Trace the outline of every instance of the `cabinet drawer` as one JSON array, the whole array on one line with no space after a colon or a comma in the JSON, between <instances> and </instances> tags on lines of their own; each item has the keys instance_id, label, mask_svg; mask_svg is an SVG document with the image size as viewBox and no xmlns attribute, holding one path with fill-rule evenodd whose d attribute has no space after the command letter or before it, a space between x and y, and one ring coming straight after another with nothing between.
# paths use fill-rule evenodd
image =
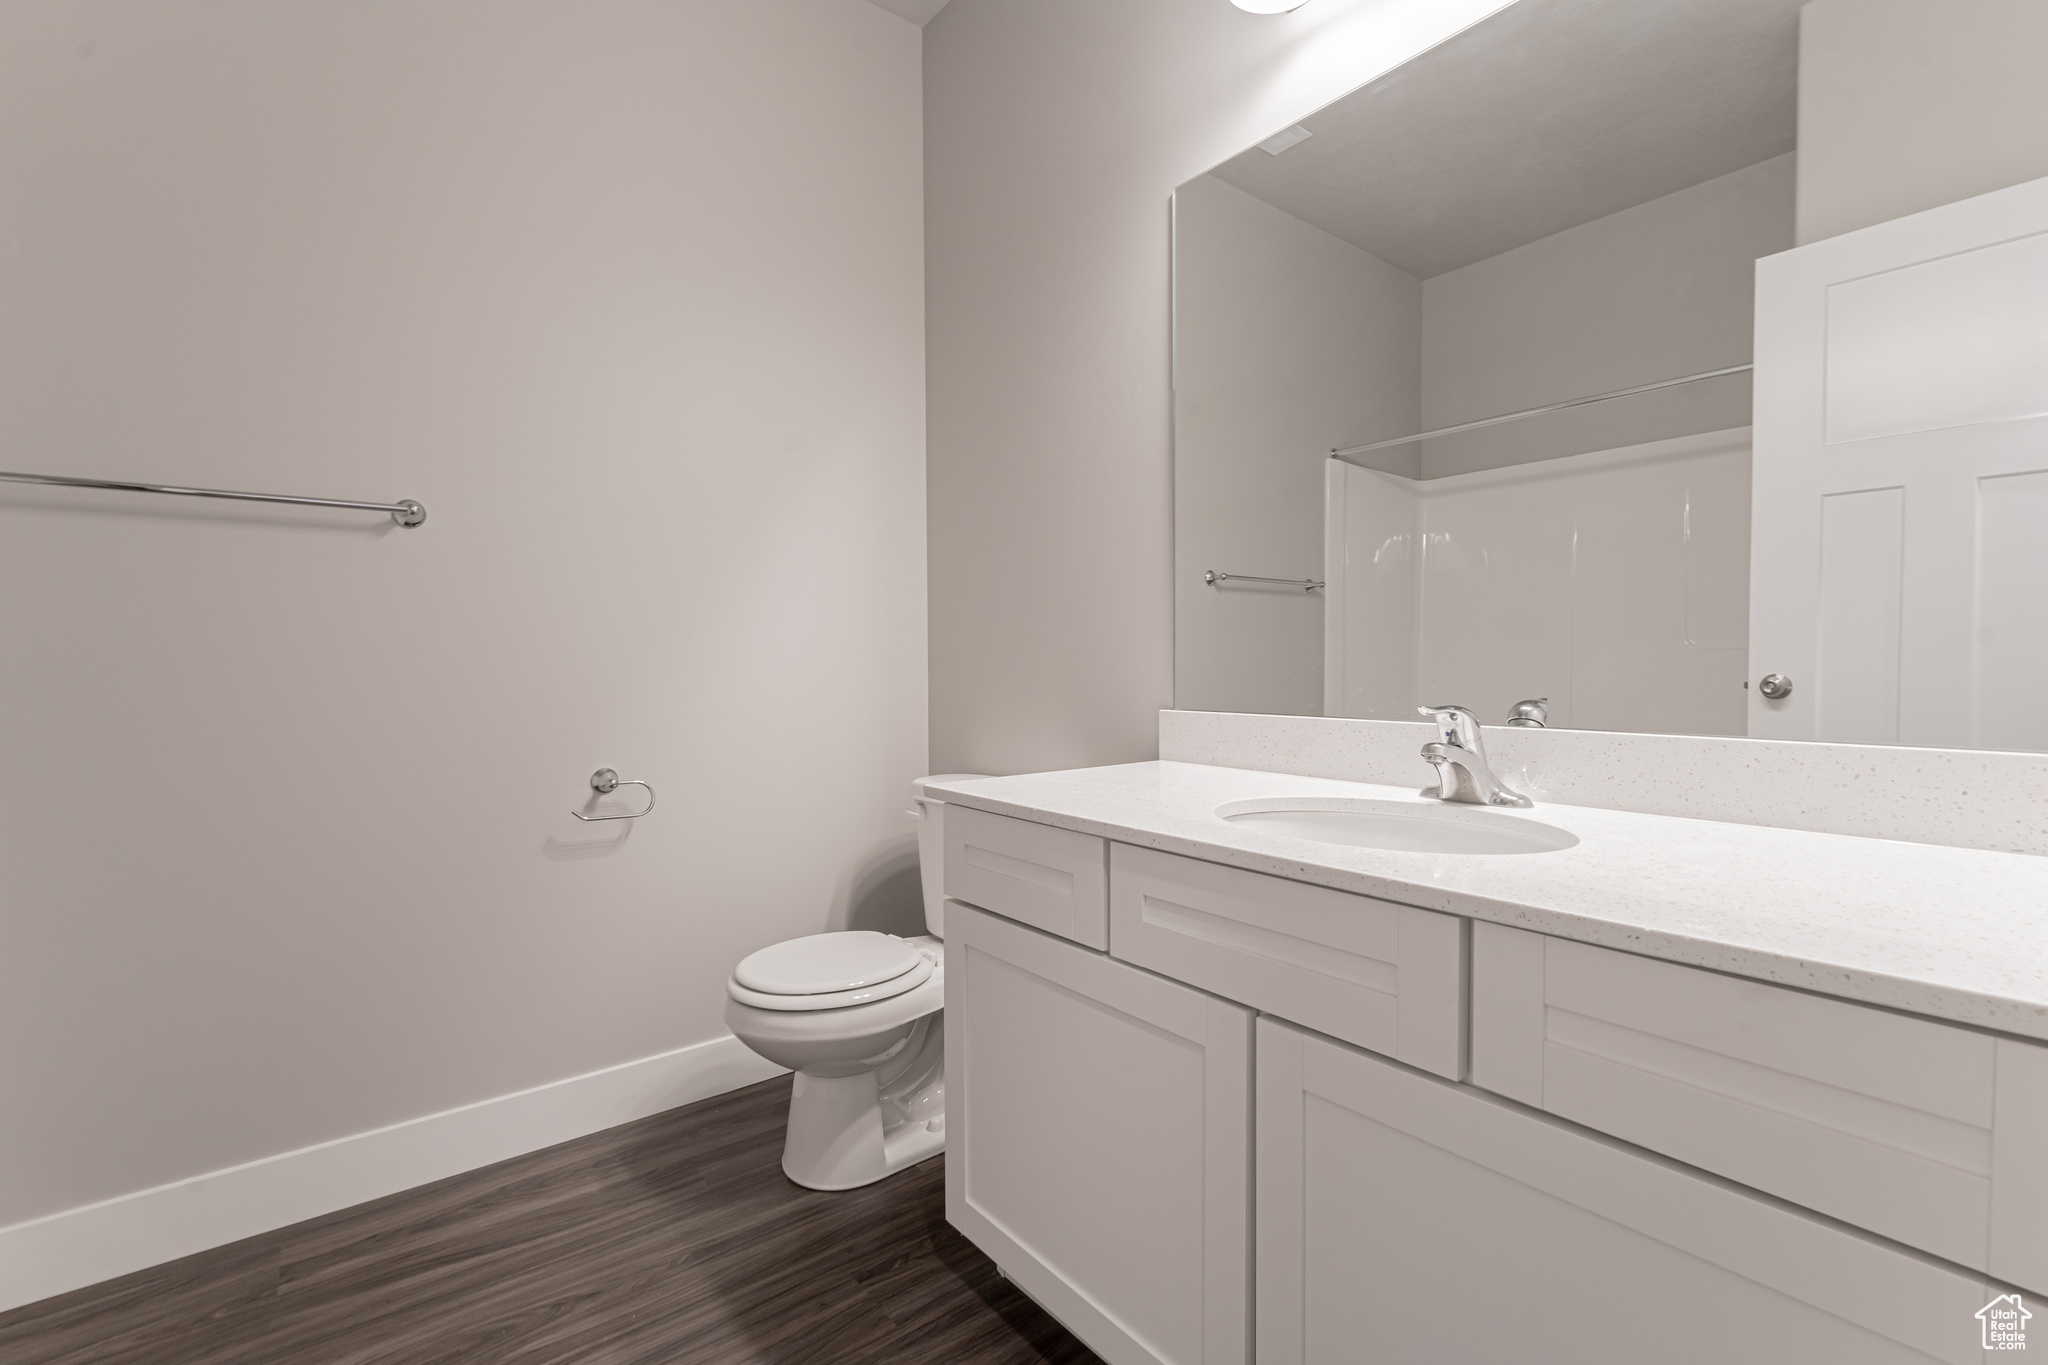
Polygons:
<instances>
[{"instance_id":1,"label":"cabinet drawer","mask_svg":"<svg viewBox=\"0 0 2048 1365\"><path fill-rule=\"evenodd\" d=\"M1123 844L1111 845L1111 950L1115 956L1451 1079L1463 1076L1465 921L1457 917Z\"/></svg>"},{"instance_id":2,"label":"cabinet drawer","mask_svg":"<svg viewBox=\"0 0 2048 1365\"><path fill-rule=\"evenodd\" d=\"M1500 926L1480 923L1473 934L1473 1084L2027 1288L2048 1292L2048 1047Z\"/></svg>"},{"instance_id":3,"label":"cabinet drawer","mask_svg":"<svg viewBox=\"0 0 2048 1365\"><path fill-rule=\"evenodd\" d=\"M1107 948L1106 842L1101 838L954 805L948 807L945 819L944 891L946 895L1099 950Z\"/></svg>"}]
</instances>

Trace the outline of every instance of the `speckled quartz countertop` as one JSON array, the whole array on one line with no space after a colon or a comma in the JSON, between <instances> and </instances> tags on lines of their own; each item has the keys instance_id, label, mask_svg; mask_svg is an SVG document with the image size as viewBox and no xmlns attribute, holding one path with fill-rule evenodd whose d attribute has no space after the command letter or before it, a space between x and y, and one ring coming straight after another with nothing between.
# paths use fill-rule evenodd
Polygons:
<instances>
[{"instance_id":1,"label":"speckled quartz countertop","mask_svg":"<svg viewBox=\"0 0 2048 1365\"><path fill-rule=\"evenodd\" d=\"M1517 813L1572 832L1579 844L1538 855L1482 856L1394 852L1313 841L1226 822L1214 810L1225 802L1272 797L1364 797L1424 804L1416 790L1177 762L1147 763L935 784L933 792L959 804L1256 871L2006 1032L2048 1040L2048 858L1552 804Z\"/></svg>"}]
</instances>

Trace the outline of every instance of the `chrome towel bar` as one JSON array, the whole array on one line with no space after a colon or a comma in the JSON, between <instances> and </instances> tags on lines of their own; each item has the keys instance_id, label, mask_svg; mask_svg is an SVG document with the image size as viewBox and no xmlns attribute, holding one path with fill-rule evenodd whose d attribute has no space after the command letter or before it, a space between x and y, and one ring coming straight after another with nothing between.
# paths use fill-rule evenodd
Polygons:
<instances>
[{"instance_id":1,"label":"chrome towel bar","mask_svg":"<svg viewBox=\"0 0 2048 1365\"><path fill-rule=\"evenodd\" d=\"M647 790L649 799L643 810L624 814L599 816L585 815L575 809L570 812L577 819L587 822L598 822L611 820L636 819L651 812L655 805L655 792L649 783L636 780L621 780L614 769L604 768L593 773L590 779L590 786L593 792L600 795L609 795L624 785L638 785Z\"/></svg>"},{"instance_id":2,"label":"chrome towel bar","mask_svg":"<svg viewBox=\"0 0 2048 1365\"><path fill-rule=\"evenodd\" d=\"M1329 457L1342 460L1348 457L1406 444L1474 430L1654 391L1752 371L1754 364L1743 364L1547 405L1374 443L1332 450Z\"/></svg>"},{"instance_id":3,"label":"chrome towel bar","mask_svg":"<svg viewBox=\"0 0 2048 1365\"><path fill-rule=\"evenodd\" d=\"M385 512L401 527L416 527L426 520L426 509L419 502L407 499L386 503L266 494L111 480L0 471L0 481L38 485L136 492L281 504L313 506Z\"/></svg>"},{"instance_id":4,"label":"chrome towel bar","mask_svg":"<svg viewBox=\"0 0 2048 1365\"><path fill-rule=\"evenodd\" d=\"M1225 573L1209 569L1204 575L1204 582L1212 586L1231 581L1273 584L1300 587L1307 591L1312 592L1327 586L1323 581L1308 579L1298 580Z\"/></svg>"}]
</instances>

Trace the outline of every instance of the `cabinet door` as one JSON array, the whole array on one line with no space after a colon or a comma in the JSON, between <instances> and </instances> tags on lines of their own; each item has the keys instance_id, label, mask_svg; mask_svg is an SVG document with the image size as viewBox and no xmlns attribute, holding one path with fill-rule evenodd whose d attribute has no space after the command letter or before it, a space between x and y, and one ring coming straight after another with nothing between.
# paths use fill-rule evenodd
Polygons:
<instances>
[{"instance_id":1,"label":"cabinet door","mask_svg":"<svg viewBox=\"0 0 2048 1365\"><path fill-rule=\"evenodd\" d=\"M1472 1083L2029 1289L2048 1290L2048 1046L1488 923L1474 926Z\"/></svg>"},{"instance_id":2,"label":"cabinet door","mask_svg":"<svg viewBox=\"0 0 2048 1365\"><path fill-rule=\"evenodd\" d=\"M956 902L947 904L946 1043L948 1062L947 1218L1030 1294L1113 1365L1241 1365L1249 1359L1250 1011Z\"/></svg>"},{"instance_id":3,"label":"cabinet door","mask_svg":"<svg viewBox=\"0 0 2048 1365\"><path fill-rule=\"evenodd\" d=\"M1427 1361L1435 1365L1499 1365L1503 1362L1639 1365L1796 1365L1985 1360L1976 1313L1993 1297L1984 1280L1470 1089L1449 1084L1269 1019L1258 1021L1257 1357L1260 1365Z\"/></svg>"}]
</instances>

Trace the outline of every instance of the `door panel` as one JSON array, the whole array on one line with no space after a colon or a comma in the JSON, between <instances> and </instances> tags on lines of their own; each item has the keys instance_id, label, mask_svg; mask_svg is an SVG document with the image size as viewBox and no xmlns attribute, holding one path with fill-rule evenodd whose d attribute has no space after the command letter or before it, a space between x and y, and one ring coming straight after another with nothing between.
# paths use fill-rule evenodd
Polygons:
<instances>
[{"instance_id":1,"label":"door panel","mask_svg":"<svg viewBox=\"0 0 2048 1365\"><path fill-rule=\"evenodd\" d=\"M2048 332L2040 324L2048 312L2048 234L1967 249L1828 286L1826 305L1826 440L1835 445L1985 423L2020 420L2048 414Z\"/></svg>"},{"instance_id":2,"label":"door panel","mask_svg":"<svg viewBox=\"0 0 2048 1365\"><path fill-rule=\"evenodd\" d=\"M1987 747L2048 751L2048 704L2044 704L2040 680L2048 676L2048 632L2042 620L2042 603L2048 603L2048 556L2040 553L2044 532L2048 532L2048 471L1979 478L1978 484L1977 598L1975 678L1978 741Z\"/></svg>"},{"instance_id":3,"label":"door panel","mask_svg":"<svg viewBox=\"0 0 2048 1365\"><path fill-rule=\"evenodd\" d=\"M1773 672L1792 678L1793 694L1775 702L1749 690L1749 734L1758 737L1963 747L2048 749L2048 722L2028 699L2048 692L2048 597L2048 536L2014 534L2023 525L2039 526L2036 491L2048 477L2048 303L2048 180L2032 182L1801 247L1758 262L1750 635L1750 682Z\"/></svg>"},{"instance_id":4,"label":"door panel","mask_svg":"<svg viewBox=\"0 0 2048 1365\"><path fill-rule=\"evenodd\" d=\"M1816 740L1895 744L1899 727L1900 615L1904 541L1904 489L1892 487L1823 495L1817 653L1813 683L1817 696Z\"/></svg>"}]
</instances>

